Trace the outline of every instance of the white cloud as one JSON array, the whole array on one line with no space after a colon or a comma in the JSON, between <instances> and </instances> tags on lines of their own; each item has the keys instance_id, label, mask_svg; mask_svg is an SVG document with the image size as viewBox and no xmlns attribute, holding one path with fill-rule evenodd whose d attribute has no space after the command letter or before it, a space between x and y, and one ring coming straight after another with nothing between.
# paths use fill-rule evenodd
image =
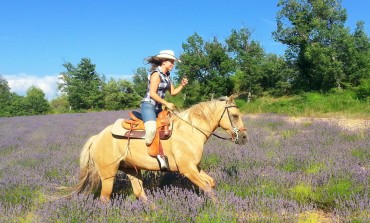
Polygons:
<instances>
[{"instance_id":1,"label":"white cloud","mask_svg":"<svg viewBox=\"0 0 370 223\"><path fill-rule=\"evenodd\" d=\"M3 75L3 76L7 81L11 91L23 96L26 95L27 90L32 86L38 87L39 88L45 93L45 97L49 100L50 100L58 96L57 84L58 80L58 75L50 75L44 76L38 77L40 76L29 75L22 73L23 74L13 75Z\"/></svg>"},{"instance_id":2,"label":"white cloud","mask_svg":"<svg viewBox=\"0 0 370 223\"><path fill-rule=\"evenodd\" d=\"M45 97L50 101L60 95L57 88L57 84L62 81L57 77L60 75L54 75L40 76L30 75L22 73L15 75L1 75L7 81L11 91L17 93L18 95L25 96L28 89L32 86L38 87L45 93ZM115 79L115 80L119 79L123 79L127 80L132 81L133 75L108 75L106 82L111 78Z\"/></svg>"}]
</instances>

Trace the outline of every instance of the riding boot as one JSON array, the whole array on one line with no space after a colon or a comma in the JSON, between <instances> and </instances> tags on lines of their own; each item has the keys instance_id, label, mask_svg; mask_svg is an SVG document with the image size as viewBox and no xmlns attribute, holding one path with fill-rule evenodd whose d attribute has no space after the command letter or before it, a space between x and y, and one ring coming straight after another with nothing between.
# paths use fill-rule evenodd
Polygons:
<instances>
[{"instance_id":1,"label":"riding boot","mask_svg":"<svg viewBox=\"0 0 370 223\"><path fill-rule=\"evenodd\" d=\"M163 171L168 171L170 170L167 156L165 155L157 155L157 160L158 160L160 165L160 169Z\"/></svg>"},{"instance_id":2,"label":"riding boot","mask_svg":"<svg viewBox=\"0 0 370 223\"><path fill-rule=\"evenodd\" d=\"M145 142L147 146L150 146L152 143L156 134L156 122L154 121L148 121L144 123L146 135L145 136Z\"/></svg>"}]
</instances>

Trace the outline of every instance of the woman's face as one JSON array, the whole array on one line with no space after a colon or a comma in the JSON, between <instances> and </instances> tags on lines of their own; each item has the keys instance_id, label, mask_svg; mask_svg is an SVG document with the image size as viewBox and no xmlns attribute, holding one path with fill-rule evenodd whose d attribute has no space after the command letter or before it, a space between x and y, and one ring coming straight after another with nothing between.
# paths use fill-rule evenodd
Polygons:
<instances>
[{"instance_id":1,"label":"woman's face","mask_svg":"<svg viewBox=\"0 0 370 223\"><path fill-rule=\"evenodd\" d=\"M167 71L171 71L173 69L175 61L173 60L165 60L167 61L163 61L162 66L164 66L164 67Z\"/></svg>"}]
</instances>

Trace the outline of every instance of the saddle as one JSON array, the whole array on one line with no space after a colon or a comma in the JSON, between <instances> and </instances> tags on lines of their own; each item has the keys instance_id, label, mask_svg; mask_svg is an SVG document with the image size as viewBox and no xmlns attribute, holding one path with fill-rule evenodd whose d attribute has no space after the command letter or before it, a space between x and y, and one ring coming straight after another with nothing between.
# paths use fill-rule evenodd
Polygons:
<instances>
[{"instance_id":1,"label":"saddle","mask_svg":"<svg viewBox=\"0 0 370 223\"><path fill-rule=\"evenodd\" d=\"M168 110L164 110L159 113L156 121L157 129L155 137L152 143L148 148L148 152L150 156L164 155L160 140L166 140L170 138L172 131L170 128L170 118L171 114ZM128 138L143 138L145 135L145 127L140 113L136 111L133 111L129 113L130 120L123 120L121 124L123 128L129 131Z\"/></svg>"}]
</instances>

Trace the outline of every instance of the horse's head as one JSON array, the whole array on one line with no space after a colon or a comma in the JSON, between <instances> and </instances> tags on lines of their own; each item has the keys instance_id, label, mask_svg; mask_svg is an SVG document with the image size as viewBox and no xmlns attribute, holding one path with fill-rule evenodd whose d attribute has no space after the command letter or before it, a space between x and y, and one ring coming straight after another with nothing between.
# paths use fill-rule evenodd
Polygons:
<instances>
[{"instance_id":1,"label":"horse's head","mask_svg":"<svg viewBox=\"0 0 370 223\"><path fill-rule=\"evenodd\" d=\"M225 101L227 102L224 105L220 104L224 107L220 108L223 110L220 117L218 124L218 125L231 135L232 139L236 144L240 144L243 145L247 142L248 138L247 136L246 129L242 120L242 116L238 108L234 102L234 96L229 96L231 97L223 97L218 100Z\"/></svg>"}]
</instances>

